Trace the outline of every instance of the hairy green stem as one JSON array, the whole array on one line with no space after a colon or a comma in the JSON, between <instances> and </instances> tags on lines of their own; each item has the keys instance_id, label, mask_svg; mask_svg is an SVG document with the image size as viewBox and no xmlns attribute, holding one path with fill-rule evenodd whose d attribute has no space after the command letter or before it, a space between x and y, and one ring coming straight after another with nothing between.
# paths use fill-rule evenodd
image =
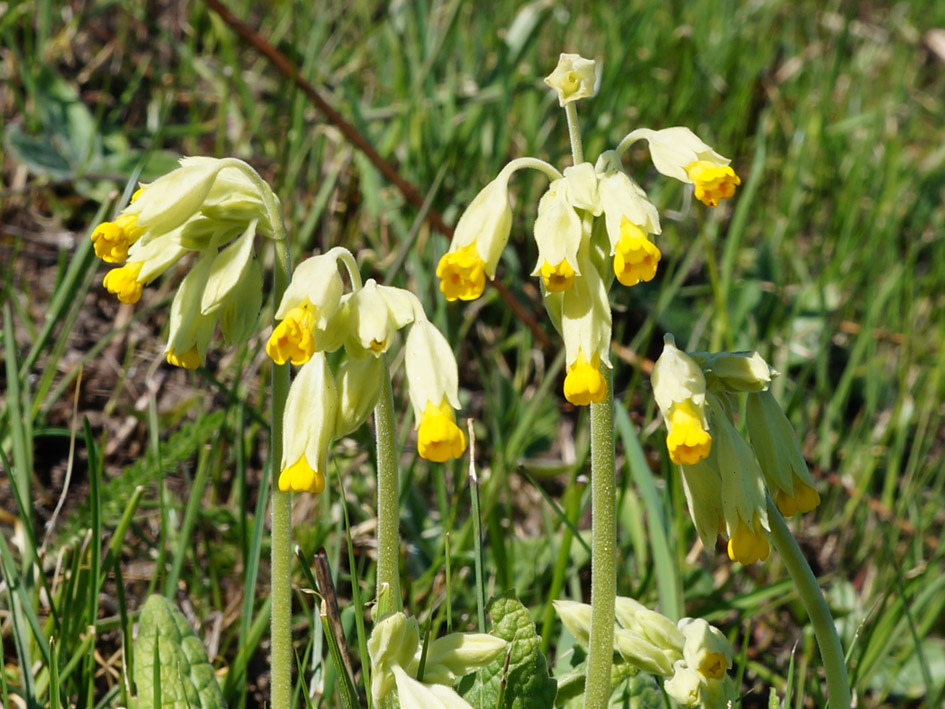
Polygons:
<instances>
[{"instance_id":1,"label":"hairy green stem","mask_svg":"<svg viewBox=\"0 0 945 709\"><path fill-rule=\"evenodd\" d=\"M391 611L401 611L402 605L399 578L399 558L400 554L399 531L399 489L392 390L385 358L385 369L379 398L374 411L377 459L377 548L376 591L378 598L378 618Z\"/></svg>"},{"instance_id":2,"label":"hairy green stem","mask_svg":"<svg viewBox=\"0 0 945 709\"><path fill-rule=\"evenodd\" d=\"M795 583L798 593L811 621L820 650L826 676L829 705L834 709L848 709L851 705L851 691L842 646L831 614L816 578L775 504L768 496L767 507L771 538Z\"/></svg>"},{"instance_id":3,"label":"hairy green stem","mask_svg":"<svg viewBox=\"0 0 945 709\"><path fill-rule=\"evenodd\" d=\"M616 489L612 374L609 367L602 363L599 369L607 384L607 395L603 402L591 405L592 564L591 577L591 622L587 664L584 706L588 708L606 707L611 691L616 589Z\"/></svg>"},{"instance_id":4,"label":"hairy green stem","mask_svg":"<svg viewBox=\"0 0 945 709\"><path fill-rule=\"evenodd\" d=\"M576 109L576 103L572 101L565 106L566 115L568 124L571 147L572 157L574 165L578 165L584 162L582 142L580 136L579 127Z\"/></svg>"}]
</instances>

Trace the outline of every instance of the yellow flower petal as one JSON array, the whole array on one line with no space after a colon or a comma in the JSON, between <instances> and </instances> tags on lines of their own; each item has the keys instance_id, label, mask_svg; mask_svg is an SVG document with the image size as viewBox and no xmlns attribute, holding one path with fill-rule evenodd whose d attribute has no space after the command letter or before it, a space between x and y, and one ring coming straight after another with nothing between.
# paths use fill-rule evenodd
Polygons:
<instances>
[{"instance_id":1,"label":"yellow flower petal","mask_svg":"<svg viewBox=\"0 0 945 709\"><path fill-rule=\"evenodd\" d=\"M766 560L769 554L769 546L766 538L758 525L753 531L744 522L739 521L737 529L729 540L727 547L729 558L733 561L737 561L745 565Z\"/></svg>"},{"instance_id":2,"label":"yellow flower petal","mask_svg":"<svg viewBox=\"0 0 945 709\"><path fill-rule=\"evenodd\" d=\"M695 196L707 206L714 207L718 205L720 199L728 199L734 195L736 186L742 182L732 168L727 165L720 166L708 161L701 160L690 163L686 168L686 173L695 185Z\"/></svg>"},{"instance_id":3,"label":"yellow flower petal","mask_svg":"<svg viewBox=\"0 0 945 709\"><path fill-rule=\"evenodd\" d=\"M787 518L798 513L806 513L815 509L820 503L820 497L815 489L801 480L795 473L793 479L793 496L782 490L777 490L776 501L781 514Z\"/></svg>"},{"instance_id":4,"label":"yellow flower petal","mask_svg":"<svg viewBox=\"0 0 945 709\"><path fill-rule=\"evenodd\" d=\"M299 305L289 311L286 316L275 328L266 346L267 355L277 364L281 365L289 361L297 365L303 364L311 358L316 349L313 334L315 319L310 303L307 299Z\"/></svg>"},{"instance_id":5,"label":"yellow flower petal","mask_svg":"<svg viewBox=\"0 0 945 709\"><path fill-rule=\"evenodd\" d=\"M418 431L418 451L421 457L432 462L444 462L451 458L459 458L466 449L466 442L463 433L455 423L453 409L445 398L439 407L432 402L428 402L422 416Z\"/></svg>"},{"instance_id":6,"label":"yellow flower petal","mask_svg":"<svg viewBox=\"0 0 945 709\"><path fill-rule=\"evenodd\" d=\"M605 399L607 392L606 381L599 371L600 365L599 356L594 352L590 362L585 358L583 351L579 351L577 358L570 366L564 382L564 394L566 399L574 405L585 406L591 403L600 403Z\"/></svg>"},{"instance_id":7,"label":"yellow flower petal","mask_svg":"<svg viewBox=\"0 0 945 709\"><path fill-rule=\"evenodd\" d=\"M435 274L441 279L440 288L448 301L461 300L473 300L481 296L485 285L485 276L484 263L479 255L475 241L456 251L445 254L440 260Z\"/></svg>"},{"instance_id":8,"label":"yellow flower petal","mask_svg":"<svg viewBox=\"0 0 945 709\"><path fill-rule=\"evenodd\" d=\"M281 471L278 482L280 490L284 492L308 492L314 494L321 493L325 487L325 479L322 473L311 468L304 454L292 465Z\"/></svg>"},{"instance_id":9,"label":"yellow flower petal","mask_svg":"<svg viewBox=\"0 0 945 709\"><path fill-rule=\"evenodd\" d=\"M172 349L167 352L166 359L169 364L179 367L192 370L198 368L202 363L196 345L180 355Z\"/></svg>"},{"instance_id":10,"label":"yellow flower petal","mask_svg":"<svg viewBox=\"0 0 945 709\"><path fill-rule=\"evenodd\" d=\"M712 441L710 434L703 429L701 419L688 401L678 403L673 406L668 424L669 432L667 439L667 447L672 461L677 464L686 465L692 465L706 458L710 454Z\"/></svg>"},{"instance_id":11,"label":"yellow flower petal","mask_svg":"<svg viewBox=\"0 0 945 709\"><path fill-rule=\"evenodd\" d=\"M103 279L103 285L109 292L115 294L121 303L132 304L138 302L142 293L143 283L137 280L142 268L142 262L133 262L109 271Z\"/></svg>"},{"instance_id":12,"label":"yellow flower petal","mask_svg":"<svg viewBox=\"0 0 945 709\"><path fill-rule=\"evenodd\" d=\"M554 267L546 261L541 268L541 275L546 289L551 292L562 292L569 289L574 281L575 275L575 271L566 260L563 260Z\"/></svg>"},{"instance_id":13,"label":"yellow flower petal","mask_svg":"<svg viewBox=\"0 0 945 709\"><path fill-rule=\"evenodd\" d=\"M647 237L643 231L624 217L621 223L621 236L616 245L616 251L614 257L614 268L615 274L620 283L626 286L633 286L642 281L647 282L653 279L657 270L657 265L661 258L661 252Z\"/></svg>"}]
</instances>

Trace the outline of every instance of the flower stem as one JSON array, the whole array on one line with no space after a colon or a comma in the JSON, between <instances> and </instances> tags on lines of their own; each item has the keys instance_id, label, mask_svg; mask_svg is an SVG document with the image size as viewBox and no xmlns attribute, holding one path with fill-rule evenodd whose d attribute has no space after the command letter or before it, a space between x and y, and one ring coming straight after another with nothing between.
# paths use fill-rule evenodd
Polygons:
<instances>
[{"instance_id":1,"label":"flower stem","mask_svg":"<svg viewBox=\"0 0 945 709\"><path fill-rule=\"evenodd\" d=\"M851 705L851 691L842 647L833 619L819 585L814 575L776 505L768 496L767 507L771 538L795 583L799 595L809 615L820 650L826 675L828 700L832 709L848 709Z\"/></svg>"},{"instance_id":2,"label":"flower stem","mask_svg":"<svg viewBox=\"0 0 945 709\"><path fill-rule=\"evenodd\" d=\"M378 596L378 618L391 611L401 611L402 605L399 578L399 490L392 391L389 374L385 372L379 398L374 411L377 459L377 538L378 550L376 588ZM386 593L381 593L386 587Z\"/></svg>"},{"instance_id":3,"label":"flower stem","mask_svg":"<svg viewBox=\"0 0 945 709\"><path fill-rule=\"evenodd\" d=\"M616 588L616 495L613 402L613 382L610 368L602 362L601 372L607 384L607 396L603 402L591 405L591 480L592 490L591 621L588 658L587 662L584 707L607 707L611 689Z\"/></svg>"},{"instance_id":4,"label":"flower stem","mask_svg":"<svg viewBox=\"0 0 945 709\"><path fill-rule=\"evenodd\" d=\"M571 145L573 164L578 165L584 162L582 143L580 133L575 102L570 102L565 107Z\"/></svg>"}]
</instances>

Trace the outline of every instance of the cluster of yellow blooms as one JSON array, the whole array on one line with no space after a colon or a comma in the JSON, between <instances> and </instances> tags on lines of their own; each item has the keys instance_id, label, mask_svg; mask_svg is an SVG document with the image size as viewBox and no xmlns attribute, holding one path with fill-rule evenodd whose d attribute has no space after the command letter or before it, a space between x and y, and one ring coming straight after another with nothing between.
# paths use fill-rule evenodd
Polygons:
<instances>
[{"instance_id":1,"label":"cluster of yellow blooms","mask_svg":"<svg viewBox=\"0 0 945 709\"><path fill-rule=\"evenodd\" d=\"M278 484L281 491L320 493L324 488L328 450L333 439L350 433L366 421L378 400L384 376L388 376L384 355L395 340L395 332L412 323L405 344L405 363L408 391L418 428L418 454L436 463L459 457L466 449L465 437L455 422L454 409L459 409L457 365L450 346L438 329L429 322L418 299L407 290L379 285L370 279L362 287L353 256L345 248L337 247L299 264L276 312L277 324L265 348L274 363L302 365L289 390L284 419L284 444ZM325 354L344 347L346 355L333 375ZM347 294L339 271L339 262L347 266L353 287Z\"/></svg>"},{"instance_id":2,"label":"cluster of yellow blooms","mask_svg":"<svg viewBox=\"0 0 945 709\"><path fill-rule=\"evenodd\" d=\"M727 672L732 666L732 648L726 637L703 619L685 618L676 623L655 611L650 610L632 598L617 596L615 607L614 649L623 661L642 671L664 678L664 689L681 707L702 707L706 709L727 709L736 698L735 685ZM588 645L590 631L591 605L571 601L558 600L553 603L556 612L565 626L579 644Z\"/></svg>"},{"instance_id":3,"label":"cluster of yellow blooms","mask_svg":"<svg viewBox=\"0 0 945 709\"><path fill-rule=\"evenodd\" d=\"M123 303L137 303L144 287L191 252L198 259L180 284L172 304L166 358L170 364L191 369L201 366L218 319L227 344L242 342L254 331L262 299L262 271L254 255L255 234L272 237L276 228L271 221L278 218L270 207L278 204L277 198L249 166L239 160L190 157L181 159L179 168L134 192L131 202L115 220L99 224L91 234L96 255L108 264L124 264L107 272L103 285Z\"/></svg>"},{"instance_id":4,"label":"cluster of yellow blooms","mask_svg":"<svg viewBox=\"0 0 945 709\"><path fill-rule=\"evenodd\" d=\"M448 300L473 300L482 294L486 279L494 278L499 259L510 235L512 222L508 185L512 173L528 167L543 173L552 181L539 203L533 230L539 254L532 276L540 276L546 307L565 343L567 371L564 387L565 398L577 406L603 401L608 391L600 369L602 363L610 367L611 313L607 292L614 277L626 287L653 280L662 253L649 237L660 233L659 214L640 186L621 169L621 155L635 140L647 140L655 168L665 175L695 186L695 196L709 207L732 195L740 181L725 159L686 128L676 127L660 130L639 129L629 134L615 149L604 152L595 163L583 162L560 171L549 164L533 158L514 159L478 194L460 218L448 252L440 260L437 269L441 290ZM545 81L557 91L562 106L595 94L595 62L564 53L555 71ZM609 254L611 266L606 266L604 254Z\"/></svg>"},{"instance_id":5,"label":"cluster of yellow blooms","mask_svg":"<svg viewBox=\"0 0 945 709\"><path fill-rule=\"evenodd\" d=\"M727 554L734 561L748 564L768 558L769 546L765 533L769 529L765 489L770 490L782 514L786 516L808 512L819 506L819 499L791 426L768 386L777 374L758 353L685 353L678 349L671 334L666 336L662 354L653 367L652 380L654 395L669 430L666 441L671 460L680 466L687 502L697 530L706 548L713 548L717 534L728 536ZM751 444L742 437L731 422L731 396L747 392L746 424Z\"/></svg>"}]
</instances>

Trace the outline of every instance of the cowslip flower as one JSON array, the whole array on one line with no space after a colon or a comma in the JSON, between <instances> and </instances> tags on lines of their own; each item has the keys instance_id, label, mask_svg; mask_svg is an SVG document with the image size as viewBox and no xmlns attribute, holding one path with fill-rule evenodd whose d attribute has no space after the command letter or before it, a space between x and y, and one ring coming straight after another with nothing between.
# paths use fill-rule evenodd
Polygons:
<instances>
[{"instance_id":1,"label":"cowslip flower","mask_svg":"<svg viewBox=\"0 0 945 709\"><path fill-rule=\"evenodd\" d=\"M693 184L696 198L709 207L717 206L720 200L732 198L741 180L730 166L730 160L722 156L696 136L689 128L678 126L660 130L640 129L630 134L625 140L624 148L637 139L648 140L652 161L657 170L663 174L688 184Z\"/></svg>"},{"instance_id":2,"label":"cowslip flower","mask_svg":"<svg viewBox=\"0 0 945 709\"><path fill-rule=\"evenodd\" d=\"M677 464L692 465L707 457L712 447L712 441L705 412L706 390L705 379L701 369L693 359L676 347L674 338L668 334L664 337L664 350L654 366L651 377L655 399L663 415L668 431L666 442L671 460Z\"/></svg>"},{"instance_id":3,"label":"cowslip flower","mask_svg":"<svg viewBox=\"0 0 945 709\"><path fill-rule=\"evenodd\" d=\"M266 346L267 355L277 364L284 364L289 361L297 365L306 363L316 351L316 330L324 330L341 303L343 284L338 268L338 249L332 249L324 254L308 258L297 266L275 313L275 318L281 322L274 328Z\"/></svg>"},{"instance_id":4,"label":"cowslip flower","mask_svg":"<svg viewBox=\"0 0 945 709\"><path fill-rule=\"evenodd\" d=\"M253 252L256 233L273 238L282 227L272 221L279 218L270 207L278 204L277 198L249 166L239 160L192 157L181 159L179 168L136 190L130 203L114 220L97 225L91 235L96 255L111 264L123 264L107 272L102 284L123 303L132 304L140 299L144 287L192 252L196 254L194 269L184 278L172 304L170 335L166 353L168 363L191 369L203 364L210 339L219 318L227 344L243 341L254 329L262 298L262 272Z\"/></svg>"},{"instance_id":5,"label":"cowslip flower","mask_svg":"<svg viewBox=\"0 0 945 709\"><path fill-rule=\"evenodd\" d=\"M472 708L451 686L455 680L491 663L507 646L507 642L487 633L453 633L432 641L427 648L422 677L418 677L423 651L417 620L402 613L389 613L376 624L367 643L371 664L371 692L374 705L382 707L396 694L400 706L406 709L430 709L434 707Z\"/></svg>"},{"instance_id":6,"label":"cowslip flower","mask_svg":"<svg viewBox=\"0 0 945 709\"><path fill-rule=\"evenodd\" d=\"M301 368L291 385L285 408L283 428L284 442L278 482L279 489L283 491L318 493L324 491L329 448L335 432L336 411L338 399L336 385L325 355L318 352Z\"/></svg>"},{"instance_id":7,"label":"cowslip flower","mask_svg":"<svg viewBox=\"0 0 945 709\"><path fill-rule=\"evenodd\" d=\"M561 53L555 70L543 81L556 92L561 107L580 99L594 96L596 92L596 62L582 57L577 54Z\"/></svg>"},{"instance_id":8,"label":"cowslip flower","mask_svg":"<svg viewBox=\"0 0 945 709\"><path fill-rule=\"evenodd\" d=\"M738 179L725 160L688 131L640 129L629 134L615 149L603 152L595 163L581 160L579 149L574 154L576 163L560 172L554 166L533 158L517 158L506 165L495 179L482 189L459 219L448 252L440 259L437 269L441 290L448 300L472 300L482 295L486 280L494 278L501 253L510 236L512 221L509 194L509 177L518 170L535 169L547 177L551 184L540 200L533 230L539 256L530 275L540 277L545 305L556 328L564 338L567 355L564 395L575 406L603 402L607 395L606 379L600 367L610 367L611 312L607 292L614 278L627 288L654 280L662 255L653 238L661 233L658 212L642 188L622 170L621 156L636 139L649 139L653 158L662 173L696 185L696 195L707 204L732 196ZM557 92L561 106L568 108L569 127L575 127L573 102L596 93L596 64L577 55L563 54L555 71L544 81ZM679 433L694 429L684 421L686 405L678 406ZM601 237L605 231L612 263L602 264L606 244ZM707 442L694 445L704 456L707 452ZM603 230L596 226L603 216Z\"/></svg>"},{"instance_id":9,"label":"cowslip flower","mask_svg":"<svg viewBox=\"0 0 945 709\"><path fill-rule=\"evenodd\" d=\"M819 505L820 499L801 452L793 429L771 392L767 390L749 393L746 414L746 425L768 487L774 492L774 499L781 513L786 516L810 512Z\"/></svg>"},{"instance_id":10,"label":"cowslip flower","mask_svg":"<svg viewBox=\"0 0 945 709\"><path fill-rule=\"evenodd\" d=\"M659 613L647 608L632 598L617 596L615 607L614 647L622 661L644 672L663 677L665 691L682 706L724 709L736 698L734 683L728 675L733 656L731 645L723 634L704 620L686 617L675 623ZM591 611L590 605L569 601L558 600L553 603L556 612L577 643L586 646L589 640Z\"/></svg>"}]
</instances>

